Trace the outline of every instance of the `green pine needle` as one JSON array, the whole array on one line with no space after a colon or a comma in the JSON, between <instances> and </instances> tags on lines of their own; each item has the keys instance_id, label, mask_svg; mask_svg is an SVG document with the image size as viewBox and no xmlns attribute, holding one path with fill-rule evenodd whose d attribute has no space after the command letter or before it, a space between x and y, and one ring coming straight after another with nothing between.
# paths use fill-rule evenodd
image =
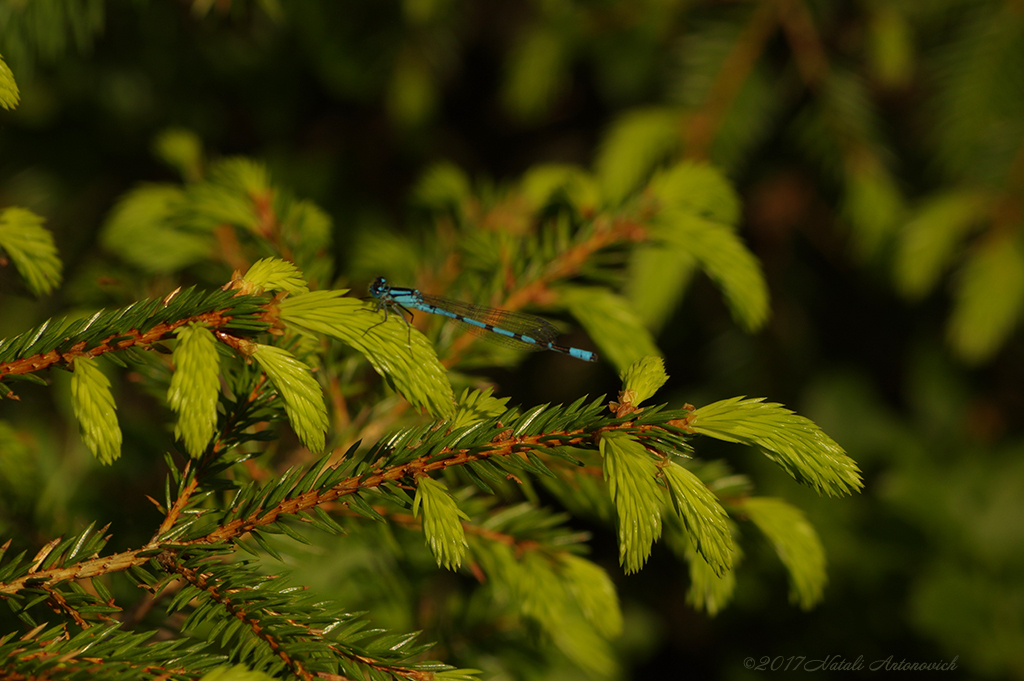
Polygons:
<instances>
[{"instance_id":1,"label":"green pine needle","mask_svg":"<svg viewBox=\"0 0 1024 681\"><path fill-rule=\"evenodd\" d=\"M930 292L935 286L943 272L959 254L962 242L971 231L980 227L990 199L984 192L959 190L932 197L923 204L901 229L901 239L895 262L896 283L901 292L910 299L919 300Z\"/></svg>"},{"instance_id":2,"label":"green pine needle","mask_svg":"<svg viewBox=\"0 0 1024 681\"><path fill-rule=\"evenodd\" d=\"M691 412L687 419L689 429L693 432L724 440L763 448L765 454L799 482L813 486L821 495L842 496L863 487L858 466L842 448L810 420L791 411L776 403L765 403L762 398L748 399L737 397L710 404Z\"/></svg>"},{"instance_id":3,"label":"green pine needle","mask_svg":"<svg viewBox=\"0 0 1024 681\"><path fill-rule=\"evenodd\" d=\"M295 431L305 446L315 453L324 449L328 422L327 412L321 388L310 372L309 367L296 359L288 352L280 348L267 345L257 344L252 356L264 370L283 398L286 412Z\"/></svg>"},{"instance_id":4,"label":"green pine needle","mask_svg":"<svg viewBox=\"0 0 1024 681\"><path fill-rule=\"evenodd\" d=\"M465 389L458 399L457 412L448 425L449 429L454 430L496 417L506 412L509 398L497 398L492 395L492 387L488 386L484 391Z\"/></svg>"},{"instance_id":5,"label":"green pine needle","mask_svg":"<svg viewBox=\"0 0 1024 681\"><path fill-rule=\"evenodd\" d=\"M184 440L186 450L193 459L200 457L214 435L217 421L217 405L220 388L219 377L219 355L216 347L217 341L211 332L201 326L190 324L179 328L176 332L179 341L173 352L175 368L167 394L168 404L179 416L175 429L175 436Z\"/></svg>"},{"instance_id":6,"label":"green pine needle","mask_svg":"<svg viewBox=\"0 0 1024 681\"><path fill-rule=\"evenodd\" d=\"M622 373L623 391L633 393L629 403L635 406L649 399L664 385L668 378L664 368L664 360L659 357L645 356L632 363L627 370Z\"/></svg>"},{"instance_id":7,"label":"green pine needle","mask_svg":"<svg viewBox=\"0 0 1024 681\"><path fill-rule=\"evenodd\" d=\"M759 262L731 227L690 213L676 210L666 210L662 215L663 227L657 230L657 234L675 247L684 250L696 259L700 267L722 290L735 320L746 330L752 331L761 327L768 318L769 310L768 289Z\"/></svg>"},{"instance_id":8,"label":"green pine needle","mask_svg":"<svg viewBox=\"0 0 1024 681\"><path fill-rule=\"evenodd\" d=\"M424 408L438 418L450 418L455 412L454 395L445 370L441 365L431 344L420 332L408 326L398 315L392 314L384 322L383 312L377 313L367 307L365 303L354 298L343 297L345 290L317 291L288 297L280 303L280 317L283 322L300 330L329 336L348 344L366 357L378 373L393 382L394 387L415 406Z\"/></svg>"},{"instance_id":9,"label":"green pine needle","mask_svg":"<svg viewBox=\"0 0 1024 681\"><path fill-rule=\"evenodd\" d=\"M592 287L566 287L560 290L561 301L585 329L600 349L602 358L622 371L635 361L645 356L657 356L661 354L652 336L631 309L628 300L606 288Z\"/></svg>"},{"instance_id":10,"label":"green pine needle","mask_svg":"<svg viewBox=\"0 0 1024 681\"><path fill-rule=\"evenodd\" d=\"M801 511L781 499L761 497L749 497L742 502L742 509L772 543L779 557L789 572L791 585L790 600L806 610L821 601L827 580L825 552L817 533Z\"/></svg>"},{"instance_id":11,"label":"green pine needle","mask_svg":"<svg viewBox=\"0 0 1024 681\"><path fill-rule=\"evenodd\" d=\"M412 507L413 515L418 517L422 508L423 528L427 543L439 565L453 571L460 567L465 556L467 545L462 520L469 520L468 516L460 510L443 482L425 476L417 479L417 491Z\"/></svg>"},{"instance_id":12,"label":"green pine needle","mask_svg":"<svg viewBox=\"0 0 1024 681\"><path fill-rule=\"evenodd\" d=\"M614 584L606 571L591 561L566 552L562 557L564 572L563 576L585 618L605 638L614 638L621 634L623 625L622 613Z\"/></svg>"},{"instance_id":13,"label":"green pine needle","mask_svg":"<svg viewBox=\"0 0 1024 681\"><path fill-rule=\"evenodd\" d=\"M95 359L83 356L76 358L71 384L73 408L86 446L101 463L108 464L119 458L122 438L115 411L116 407L111 393L109 381L99 368Z\"/></svg>"},{"instance_id":14,"label":"green pine needle","mask_svg":"<svg viewBox=\"0 0 1024 681\"><path fill-rule=\"evenodd\" d=\"M729 528L728 517L717 497L693 472L673 462L661 469L670 490L675 509L683 521L698 552L717 574L721 575L731 570L735 545Z\"/></svg>"},{"instance_id":15,"label":"green pine needle","mask_svg":"<svg viewBox=\"0 0 1024 681\"><path fill-rule=\"evenodd\" d=\"M595 209L600 202L600 193L594 178L583 169L573 165L553 164L543 164L528 169L520 182L520 191L533 210L538 213L555 201L560 199L567 200L580 210Z\"/></svg>"},{"instance_id":16,"label":"green pine needle","mask_svg":"<svg viewBox=\"0 0 1024 681\"><path fill-rule=\"evenodd\" d=\"M541 120L564 89L569 78L570 52L561 35L545 22L538 22L531 28L527 29L514 47L509 58L508 73L504 86L502 96L505 106L510 112L523 121Z\"/></svg>"},{"instance_id":17,"label":"green pine needle","mask_svg":"<svg viewBox=\"0 0 1024 681\"><path fill-rule=\"evenodd\" d=\"M668 108L653 107L628 111L618 119L605 137L595 163L596 174L606 197L606 202L613 205L622 201L645 181L658 164L670 157L680 144L682 118L680 112Z\"/></svg>"},{"instance_id":18,"label":"green pine needle","mask_svg":"<svg viewBox=\"0 0 1024 681\"><path fill-rule=\"evenodd\" d=\"M50 293L61 282L62 264L59 258L52 234L42 226L44 220L27 209L11 207L0 211L0 250L6 252L32 292L37 295Z\"/></svg>"},{"instance_id":19,"label":"green pine needle","mask_svg":"<svg viewBox=\"0 0 1024 681\"><path fill-rule=\"evenodd\" d=\"M662 491L656 481L657 467L653 458L641 444L625 433L610 431L602 434L600 441L600 450L604 463L604 474L618 517L620 561L627 573L634 573L641 569L649 556L653 545L661 533L661 509L663 501Z\"/></svg>"},{"instance_id":20,"label":"green pine needle","mask_svg":"<svg viewBox=\"0 0 1024 681\"><path fill-rule=\"evenodd\" d=\"M294 264L277 258L263 258L252 265L243 277L243 282L253 287L252 293L284 291L292 294L308 293L309 289L302 274Z\"/></svg>"},{"instance_id":21,"label":"green pine needle","mask_svg":"<svg viewBox=\"0 0 1024 681\"><path fill-rule=\"evenodd\" d=\"M185 193L180 187L166 184L148 184L136 188L124 195L110 213L101 232L101 240L104 247L143 271L156 274L174 272L203 259L212 252L213 242L208 232L185 229L177 217L186 205Z\"/></svg>"},{"instance_id":22,"label":"green pine needle","mask_svg":"<svg viewBox=\"0 0 1024 681\"><path fill-rule=\"evenodd\" d=\"M700 555L689 535L681 537L681 541L671 541L670 544L683 545L682 553L687 563L690 580L690 586L687 593L687 603L696 609L705 611L712 617L729 605L733 598L736 586L736 573L734 569L719 574L706 559ZM733 560L734 568L742 556L742 549L736 544ZM678 531L668 534L669 539L673 539L683 533Z\"/></svg>"},{"instance_id":23,"label":"green pine needle","mask_svg":"<svg viewBox=\"0 0 1024 681\"><path fill-rule=\"evenodd\" d=\"M1016 233L1003 233L982 243L967 257L956 283L956 304L948 325L948 336L953 346L963 358L972 363L978 363L991 357L1007 339L1019 323L1024 312L1024 250Z\"/></svg>"},{"instance_id":24,"label":"green pine needle","mask_svg":"<svg viewBox=\"0 0 1024 681\"><path fill-rule=\"evenodd\" d=\"M459 669L449 669L443 671L433 672L433 678L442 681L478 681L479 675L484 673L483 671L470 668L461 668Z\"/></svg>"}]
</instances>

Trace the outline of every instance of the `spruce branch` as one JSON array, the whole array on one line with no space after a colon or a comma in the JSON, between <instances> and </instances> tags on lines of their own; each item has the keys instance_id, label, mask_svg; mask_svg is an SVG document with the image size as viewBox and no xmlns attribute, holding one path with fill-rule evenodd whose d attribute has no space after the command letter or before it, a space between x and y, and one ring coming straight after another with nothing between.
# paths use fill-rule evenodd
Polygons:
<instances>
[{"instance_id":1,"label":"spruce branch","mask_svg":"<svg viewBox=\"0 0 1024 681\"><path fill-rule=\"evenodd\" d=\"M262 608L253 608L248 603L232 597L237 587L237 571L232 575L233 587L230 591L226 585L220 585L212 569L202 571L180 562L167 553L163 553L158 558L158 562L167 573L181 577L186 587L174 600L178 603L182 603L195 597L193 593L200 592L208 599L206 603L214 603L220 606L225 614L244 624L244 628L269 648L295 676L305 679L313 679L312 675L307 671L302 661L293 657L282 647L270 626L265 622L276 614L266 609L266 599L262 599ZM204 611L200 608L194 610L183 628L187 631L191 627L196 626ZM183 599L180 594L186 594L191 598Z\"/></svg>"},{"instance_id":2,"label":"spruce branch","mask_svg":"<svg viewBox=\"0 0 1024 681\"><path fill-rule=\"evenodd\" d=\"M118 622L87 627L76 633L70 633L60 625L49 627L41 625L19 638L14 631L0 639L0 657L3 661L1 669L12 678L89 678L101 671L104 678L118 681L167 679L175 681L191 681L196 675L224 662L226 657L204 652L205 644L190 644L186 639L151 641L155 632L132 633L120 631Z\"/></svg>"},{"instance_id":3,"label":"spruce branch","mask_svg":"<svg viewBox=\"0 0 1024 681\"><path fill-rule=\"evenodd\" d=\"M239 296L227 291L203 292L193 287L166 299L145 300L118 310L97 312L92 317L71 322L49 320L38 327L12 338L0 341L0 378L38 372L54 366L68 366L80 357L92 358L133 348L146 349L163 340L169 339L175 330L187 324L201 324L211 329L247 333L267 330L270 326L265 301L251 296Z\"/></svg>"},{"instance_id":4,"label":"spruce branch","mask_svg":"<svg viewBox=\"0 0 1024 681\"><path fill-rule=\"evenodd\" d=\"M230 506L232 510L221 516L213 531L205 532L193 527L197 519L191 518L157 538L162 545L171 541L178 550L199 546L219 546L282 520L336 500L472 462L502 458L504 464L541 473L548 469L537 453L563 459L566 455L559 450L567 446L594 446L594 437L600 433L602 438L616 430L632 434L656 449L664 449L674 442L682 446L677 429L669 427L660 432L655 424L626 422L610 417L597 420L586 428L563 430L553 429L527 434L550 423L568 419L586 423L601 406L595 402L586 408L579 403L566 408L551 410L541 419L538 411L521 415L506 426L499 418L472 425L447 436L451 444L439 448L433 442L422 442L406 451L398 450L380 460L361 474L344 476L355 463L351 461L324 468L327 459L321 460L314 472L288 485L289 477L261 489L254 487L242 492ZM48 581L93 576L102 572L104 567L116 571L143 564L155 549L153 545L143 549L116 554L104 566L102 561L85 561L77 572L53 571L37 575L36 579ZM188 497L197 486L190 468L182 478L179 498ZM182 511L181 504L171 500L168 518ZM677 414L663 411L658 418L665 423ZM275 489L281 500L271 504L265 503Z\"/></svg>"},{"instance_id":5,"label":"spruce branch","mask_svg":"<svg viewBox=\"0 0 1024 681\"><path fill-rule=\"evenodd\" d=\"M779 3L765 3L760 5L750 14L742 31L736 38L728 54L724 56L714 78L706 89L705 99L701 103L699 108L688 117L686 126L678 126L685 132L686 142L685 147L687 158L704 159L709 157L712 143L731 107L737 98L746 79L750 78L756 63L765 49L768 41L778 27L782 13Z\"/></svg>"},{"instance_id":6,"label":"spruce branch","mask_svg":"<svg viewBox=\"0 0 1024 681\"><path fill-rule=\"evenodd\" d=\"M237 560L235 550L279 558L281 541L309 542L304 525L337 535L346 529L335 517L413 526L417 519L438 564L457 571L469 556L469 570L506 588L520 615L538 623L559 649L583 668L599 671L613 664L608 641L622 626L608 575L572 553L584 537L559 526L564 519L527 503L499 510L460 491L457 499L448 484L468 481L487 494L533 477L608 484L594 506L613 508L618 521L621 561L627 573L641 569L666 524L679 526L711 573L727 582L736 548L722 503L697 475L675 461L692 453L690 437L702 433L766 447L793 476L831 494L845 493L859 485L856 468L841 449L811 423L778 406L734 399L698 410L643 406L668 379L659 358L639 358L625 370L618 402L579 399L569 405L511 408L488 393L463 393L457 401L429 342L395 315L388 318L342 291L310 291L300 271L284 261L264 260L213 293L189 289L75 322L50 322L0 344L0 366L8 373L72 364L75 408L90 448L108 464L117 456L120 441L110 384L95 365L97 357L133 359L130 352L173 341L174 370L161 363L152 380L178 417L177 432L190 456L181 470L168 455L169 473L159 528L144 546L100 557L104 544L91 531L46 545L33 559L0 560L0 598L8 599L28 625L38 625L31 608L45 603L68 620L90 631L120 611L97 577L124 571L173 611L187 612L183 631L209 631L233 660L244 660L262 671L308 678L331 673L353 678L368 674L400 679L466 678L475 672L410 661L426 649L411 635L365 630L361 619L300 595L283 581L257 573L261 560ZM224 472L258 453L239 446L271 435L261 428L285 415L310 451L325 450L330 423L321 386L313 373L320 356L313 341L325 336L342 341L371 360L378 372L435 415L438 420L397 432L370 448L352 447L340 458L331 453L272 477L236 485ZM746 511L742 499L729 504L762 525L783 553L797 551L798 560L816 561L813 544L779 533L778 508L754 505ZM787 562L802 605L820 598L821 568ZM712 609L729 596L712 588L711 578L693 567L709 594L701 602ZM77 579L93 582L95 595L77 586Z\"/></svg>"},{"instance_id":7,"label":"spruce branch","mask_svg":"<svg viewBox=\"0 0 1024 681\"><path fill-rule=\"evenodd\" d=\"M297 468L264 485L240 489L225 511L183 515L195 502L201 471L189 463L179 476L178 500L170 500L161 535L143 549L46 568L52 547L9 577L10 563L5 568L0 593L13 595L40 588L48 600L71 613L54 589L69 580L126 570L159 592L169 587L168 576L177 575L185 584L173 594L172 610L203 599L189 614L186 629L208 621L224 631L235 653L266 669L286 669L303 678L328 659L351 672L369 667L398 678L419 678L418 671L381 661L381 646L355 647L319 641L316 627L307 623L310 613L287 615L283 589L262 587L264 578L246 582L237 562L223 563L220 559L247 534L272 555L276 551L261 537L264 532L281 532L299 541L303 538L287 525L296 520L335 532L338 525L322 512L334 502L347 503L353 512L369 516L359 496L375 490L389 502L371 515L386 521L390 503L416 512L417 502L400 490L418 480L418 496L429 487L431 497L450 498L429 474L466 467L473 462L506 472L519 468L538 474L552 474L545 460L562 463L577 460L563 449L602 450L622 528L634 525L633 518L659 518L666 498L659 489L659 453L686 451L685 429L676 426L687 414L652 408L630 412L631 420L612 414L600 417L601 403L579 401L565 408L539 407L520 414L512 409L449 431L420 431L390 439L390 450L370 449L370 457L350 455L330 467L326 456L308 469ZM460 534L485 573L516 585L524 614L541 622L560 648L584 666L610 663L600 641L572 624L574 618L595 619L594 612L608 609L609 585L591 566L567 555L553 563L538 563L540 546L514 539L507 533L516 517L524 529L544 526L523 513L494 515L489 527L466 531L468 517L452 507ZM622 536L626 570L640 567L661 524L652 533ZM426 535L449 536L450 517L429 509L424 496L425 520L441 524ZM813 572L797 579L802 604L815 599ZM630 376L634 396L653 392L640 386L649 369L637 368ZM521 559L500 558L502 547L520 546ZM689 482L686 491L674 491L677 499L690 499L697 489ZM700 530L692 530L699 543L713 544ZM560 632L573 627L578 636L569 641ZM671 474L669 489L677 489L679 474ZM597 627L606 637L618 627ZM163 578L152 572L153 565L160 566ZM294 645L306 651L296 658ZM577 593L585 581L593 586Z\"/></svg>"}]
</instances>

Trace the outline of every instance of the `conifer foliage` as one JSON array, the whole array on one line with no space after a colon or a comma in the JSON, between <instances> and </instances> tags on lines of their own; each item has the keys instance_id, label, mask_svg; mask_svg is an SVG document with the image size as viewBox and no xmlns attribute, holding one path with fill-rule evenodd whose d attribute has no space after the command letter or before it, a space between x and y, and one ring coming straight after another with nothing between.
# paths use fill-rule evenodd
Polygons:
<instances>
[{"instance_id":1,"label":"conifer foliage","mask_svg":"<svg viewBox=\"0 0 1024 681\"><path fill-rule=\"evenodd\" d=\"M58 679L469 679L480 672L448 663L471 658L500 665L524 640L594 676L612 674L622 619L611 574L585 557L588 537L571 526L576 517L592 517L617 530L621 572L639 572L661 538L691 572L690 603L715 614L731 600L744 537L754 526L767 537L790 575L791 600L805 608L820 601L826 579L824 551L808 519L782 499L757 497L750 481L699 455L701 437L739 443L821 494L841 497L862 487L857 465L809 419L762 399L732 398L700 407L655 401L667 378L653 335L682 288L677 269L665 269L664 298L643 308L629 282L654 276L651 261L685 263L717 286L740 328L755 330L768 318L768 295L760 267L737 233L739 203L727 180L710 165L688 160L611 176L606 167L540 166L498 190L477 185L456 166L436 165L417 184L415 199L437 230L431 247L401 235L365 235L353 245L351 282L371 270L428 290L512 310L529 307L564 313L585 330L620 380L615 398L581 396L570 403L510 406L464 370L516 365L522 353L424 319L385 313L334 283L330 220L322 209L276 186L263 164L242 157L205 161L196 137L177 129L160 137L154 148L181 173L182 182L139 186L120 199L104 225L103 244L152 282L195 281L109 309L70 312L0 342L0 395L16 415L19 392L65 390L61 372L72 372L67 395L86 450L106 467L131 464L167 475L148 539L126 547L114 517L57 538L9 537L0 550L0 596L19 626L0 634L0 673L13 678ZM448 570L480 583L464 608L463 651L448 643L434 661L420 633L378 629L374 612L354 612L287 576L304 546L344 548L339 554L429 551L431 570ZM33 293L45 294L60 284L61 270L51 235L31 212L14 206L0 212L0 247ZM129 441L123 417L127 391L142 391L157 404L152 438ZM0 70L0 105L18 103L12 77ZM483 635L490 630L507 637L484 655ZM195 273L235 270L214 284ZM521 622L537 636L515 639Z\"/></svg>"},{"instance_id":2,"label":"conifer foliage","mask_svg":"<svg viewBox=\"0 0 1024 681\"><path fill-rule=\"evenodd\" d=\"M682 539L682 557L695 567L694 603L713 611L728 601L740 530L735 518L749 517L773 541L791 574L793 599L806 608L820 599L826 575L820 543L801 513L781 500L714 491L722 475L694 458L692 439L701 434L758 448L796 479L828 495L844 495L861 487L857 468L840 447L810 421L762 400L730 399L698 409L648 405L666 379L660 359L640 356L624 367L618 400L580 398L568 406L509 407L486 392L464 389L456 400L445 365L476 349L468 335L440 341L445 363L419 329L341 290L314 290L295 264L269 256L217 289L190 288L75 320L50 320L0 344L0 373L5 396L14 398L18 378L44 384L53 370L72 369L71 399L85 445L103 464L118 465L123 438L110 375L126 369L141 372L165 405L181 455L154 456L149 465L168 467L169 478L150 541L132 548L108 551L109 526L54 539L35 552L4 555L0 570L0 596L25 625L1 639L7 673L44 678L73 678L97 668L110 678L211 678L253 670L269 675L460 679L477 672L422 660L427 647L416 635L369 629L370 615L349 613L280 576L272 564L295 543L347 542L346 532L367 523L420 531L439 568L476 574L504 593L504 606L539 625L558 649L578 665L598 671L612 668L611 642L620 628L614 589L604 571L578 554L585 538L569 530L566 516L552 515L532 493L511 505L510 483L542 482L569 504L604 515L617 525L622 570L639 571L667 526ZM354 427L331 417L324 391L340 380L339 364L360 356L423 415L371 446L357 442L340 449ZM615 239L615 218L605 212L572 230L538 233L531 248L548 253L548 267L522 279L547 288L564 276L574 250L595 250ZM311 458L268 479L243 479L244 463L267 453L286 422ZM122 625L132 597L109 585L121 574L168 613L160 628L178 632L173 641L150 641L157 628ZM631 347L594 335L607 356L624 363ZM381 408L395 411L399 402L379 395ZM516 361L504 354L491 361Z\"/></svg>"}]
</instances>

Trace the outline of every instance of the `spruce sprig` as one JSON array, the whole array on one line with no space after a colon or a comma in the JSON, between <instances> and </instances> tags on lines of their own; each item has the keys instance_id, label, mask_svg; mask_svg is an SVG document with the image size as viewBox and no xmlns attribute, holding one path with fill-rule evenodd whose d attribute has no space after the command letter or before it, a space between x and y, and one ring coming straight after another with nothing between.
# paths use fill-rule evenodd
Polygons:
<instances>
[{"instance_id":1,"label":"spruce sprig","mask_svg":"<svg viewBox=\"0 0 1024 681\"><path fill-rule=\"evenodd\" d=\"M105 626L120 610L99 577L124 572L185 617L183 629L218 641L229 660L243 660L266 673L309 678L321 673L411 680L428 671L439 678L467 679L476 672L416 661L428 647L411 634L368 629L363 618L297 592L283 580L262 574L265 557L282 558L281 546L309 542L311 529L338 535L368 519L422 533L439 566L485 575L495 583L495 601L539 625L561 650L583 668L597 671L613 664L608 639L621 629L621 616L606 574L578 555L585 536L562 525L567 517L541 509L534 501L498 507L495 492L536 478L573 484L551 487L568 506L583 505L618 523L621 562L627 573L641 569L666 526L691 563L696 601L713 610L728 598L737 549L729 511L749 517L769 536L792 575L794 599L805 607L820 598L825 569L817 537L804 521L791 533L785 521L801 518L790 507L743 497L721 500L689 463L697 433L758 446L799 480L826 494L846 494L860 485L856 465L812 423L777 405L736 398L695 410L645 405L668 379L658 357L640 358L625 369L617 402L580 398L570 404L514 408L484 392L464 392L457 401L432 347L418 331L339 291L309 291L301 272L284 261L263 260L216 292L190 289L76 321L49 322L0 344L0 376L35 375L49 366L73 366L72 399L88 446L106 464L119 454L120 438L111 383L97 365L99 356L137 364L140 351L171 343L173 363L154 364L153 383L162 387L189 456L181 468L167 455L170 473L162 502L154 502L163 518L146 545L101 556L108 538L89 529L65 540L54 540L32 557L0 558L0 594L30 627L45 627L37 606L47 605L86 632ZM310 465L297 465L265 482L234 483L230 469L258 454L252 442L275 437L262 427L286 417L309 451L326 450L331 425L310 339L333 338L353 348L415 403L426 407L435 420L394 432L370 447L352 446L341 458L329 452ZM205 670L226 658L206 657L196 647L193 671ZM236 558L239 548L253 555L251 561ZM94 591L83 590L78 581L91 580ZM134 645L131 633L123 633L126 649ZM122 674L115 655L110 668Z\"/></svg>"}]
</instances>

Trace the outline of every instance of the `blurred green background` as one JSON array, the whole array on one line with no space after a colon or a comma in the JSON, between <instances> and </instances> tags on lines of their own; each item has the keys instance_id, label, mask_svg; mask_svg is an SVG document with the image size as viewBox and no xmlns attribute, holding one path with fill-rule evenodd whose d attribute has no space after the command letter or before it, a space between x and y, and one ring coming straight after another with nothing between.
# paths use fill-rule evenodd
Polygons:
<instances>
[{"instance_id":1,"label":"blurred green background","mask_svg":"<svg viewBox=\"0 0 1024 681\"><path fill-rule=\"evenodd\" d=\"M0 112L0 207L23 206L46 218L65 263L65 287L52 297L34 301L7 272L0 283L0 336L14 335L67 307L107 304L103 276L116 279L121 264L99 246L98 231L118 198L140 182L171 182L176 174L152 152L157 135L174 127L194 131L212 156L243 155L265 160L275 181L324 208L334 220L337 273L360 272L352 246L360 233L416 228L408 203L410 188L431 164L448 160L481 181L512 181L537 163L569 163L624 176L673 157L707 160L724 170L743 198L743 236L764 267L772 297L772 320L754 336L737 329L713 284L698 278L657 338L673 381L662 394L672 402L700 404L735 395L768 396L811 418L848 450L865 472L866 490L852 499L818 499L765 460L702 442L702 457L721 456L756 481L760 494L784 496L805 510L827 546L830 582L823 605L805 613L787 603L785 573L767 547L749 546L735 604L712 619L686 605L687 576L658 550L646 570L627 579L614 570L628 621L621 652L634 679L671 670L672 678L746 679L769 673L744 669L746 657L942 662L957 658L957 667L940 678L1024 678L1024 350L1017 327L1024 305L1024 9L1019 2L781 0L731 3L672 0L304 0L296 2L209 0L0 0L0 52L21 88L18 108ZM505 377L505 392L522 404L577 396L537 392L542 371L530 364L524 373ZM34 407L43 419L53 404L30 397L25 405L0 404L2 419ZM25 443L1 432L9 467ZM610 371L589 389L593 395L617 387ZM611 538L596 547L616 560ZM4 493L9 512L20 501Z\"/></svg>"}]
</instances>

